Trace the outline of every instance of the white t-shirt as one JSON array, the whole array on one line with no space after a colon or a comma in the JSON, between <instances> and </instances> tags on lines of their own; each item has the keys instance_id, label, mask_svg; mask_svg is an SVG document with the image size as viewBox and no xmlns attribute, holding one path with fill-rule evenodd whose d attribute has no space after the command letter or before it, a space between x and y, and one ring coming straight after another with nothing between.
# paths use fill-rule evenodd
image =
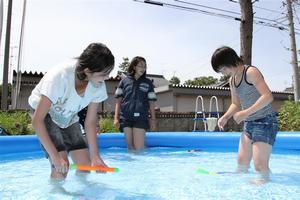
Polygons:
<instances>
[{"instance_id":1,"label":"white t-shirt","mask_svg":"<svg viewBox=\"0 0 300 200\"><path fill-rule=\"evenodd\" d=\"M79 96L76 91L75 86L75 64L68 65L58 66L47 72L32 92L28 100L30 106L35 109L40 99L41 95L48 97L52 103L48 113L49 113L52 119L59 127L64 128L68 127L79 120L77 113L91 102L99 103L107 99L107 95L106 86L104 82L99 85L100 86L95 86L89 81L83 96Z\"/></svg>"}]
</instances>

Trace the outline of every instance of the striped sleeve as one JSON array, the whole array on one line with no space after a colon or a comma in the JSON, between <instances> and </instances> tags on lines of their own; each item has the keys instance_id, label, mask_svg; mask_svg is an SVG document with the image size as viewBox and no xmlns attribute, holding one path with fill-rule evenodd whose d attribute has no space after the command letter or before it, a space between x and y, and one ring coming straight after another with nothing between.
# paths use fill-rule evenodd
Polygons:
<instances>
[{"instance_id":1,"label":"striped sleeve","mask_svg":"<svg viewBox=\"0 0 300 200\"><path fill-rule=\"evenodd\" d=\"M154 90L154 86L152 82L150 82L150 88L148 94L148 100L151 101L157 101L157 97Z\"/></svg>"},{"instance_id":2,"label":"striped sleeve","mask_svg":"<svg viewBox=\"0 0 300 200\"><path fill-rule=\"evenodd\" d=\"M123 81L120 81L120 82L115 92L115 98L123 97L124 96L123 91Z\"/></svg>"}]
</instances>

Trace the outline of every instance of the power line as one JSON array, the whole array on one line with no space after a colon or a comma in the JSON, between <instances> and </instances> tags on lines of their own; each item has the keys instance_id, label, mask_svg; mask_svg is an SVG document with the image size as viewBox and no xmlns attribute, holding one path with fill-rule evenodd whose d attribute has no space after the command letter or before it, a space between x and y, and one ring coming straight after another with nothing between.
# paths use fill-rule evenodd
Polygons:
<instances>
[{"instance_id":1,"label":"power line","mask_svg":"<svg viewBox=\"0 0 300 200\"><path fill-rule=\"evenodd\" d=\"M270 9L257 6L252 5L254 6L253 7L263 10L271 12L278 13L285 15L286 14L280 11Z\"/></svg>"},{"instance_id":2,"label":"power line","mask_svg":"<svg viewBox=\"0 0 300 200\"><path fill-rule=\"evenodd\" d=\"M284 14L286 14L279 11L271 9L261 7L253 5L253 7L264 10L271 12ZM240 3L238 1L234 0L228 0L231 2L236 3ZM257 1L259 0L255 1L255 2L259 2Z\"/></svg>"},{"instance_id":3,"label":"power line","mask_svg":"<svg viewBox=\"0 0 300 200\"><path fill-rule=\"evenodd\" d=\"M195 8L194 8L183 6L172 4L161 2L149 0L133 0L140 3L144 3L158 6L167 7L174 9L185 10L185 11L194 12L200 13L212 16L216 16L224 18L233 19L238 21L242 20L240 18L224 14L209 12L211 11L202 10Z\"/></svg>"},{"instance_id":4,"label":"power line","mask_svg":"<svg viewBox=\"0 0 300 200\"><path fill-rule=\"evenodd\" d=\"M190 12L194 12L212 16L222 17L223 18L232 19L237 21L241 21L243 20L239 17L226 14L218 13L205 10L184 6L167 3L157 1L147 0L133 0L140 3L145 3L157 6L165 7L169 7L169 8L182 10ZM288 29L287 25L280 23L277 22L277 21L259 17L254 17L257 19L261 19L259 20L253 20L253 23L256 24L264 26L266 26L279 29L279 30L283 30L288 31ZM295 34L299 34L300 36L300 29L295 29L295 31L299 31L299 32L295 32ZM270 22L265 22L268 21Z\"/></svg>"},{"instance_id":5,"label":"power line","mask_svg":"<svg viewBox=\"0 0 300 200\"><path fill-rule=\"evenodd\" d=\"M296 9L294 5L294 3L292 6L294 14L295 14L295 18L297 19L298 23L299 25L300 23L300 21L296 11Z\"/></svg>"},{"instance_id":6,"label":"power line","mask_svg":"<svg viewBox=\"0 0 300 200\"><path fill-rule=\"evenodd\" d=\"M235 14L239 16L241 15L241 13L227 10L223 9L221 9L209 6L206 6L202 4L197 3L193 3L181 0L174 0L174 1L185 4L189 5L198 6L196 7L201 7L214 10L218 11L227 12L233 14ZM256 19L267 21L282 25L282 26L286 26L286 27L289 25L284 24L272 19L262 18L264 17L258 17L254 15L253 18ZM257 21L256 25L257 24L261 24L262 23L261 21ZM277 27L273 25L275 24L271 24L271 26L277 28ZM282 13L281 11L280 13ZM299 29L298 31L300 31ZM268 24L267 25L268 27Z\"/></svg>"},{"instance_id":7,"label":"power line","mask_svg":"<svg viewBox=\"0 0 300 200\"><path fill-rule=\"evenodd\" d=\"M186 4L200 7L211 9L220 11L224 12L228 12L228 13L240 15L240 13L232 11L221 9L208 6L207 6L200 4L193 3L179 0L173 0L177 2Z\"/></svg>"}]
</instances>

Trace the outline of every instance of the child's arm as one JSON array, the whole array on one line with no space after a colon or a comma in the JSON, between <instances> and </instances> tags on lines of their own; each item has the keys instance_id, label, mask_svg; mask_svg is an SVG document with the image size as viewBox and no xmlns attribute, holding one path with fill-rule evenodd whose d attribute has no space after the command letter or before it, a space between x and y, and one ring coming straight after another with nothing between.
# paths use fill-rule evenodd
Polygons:
<instances>
[{"instance_id":1,"label":"child's arm","mask_svg":"<svg viewBox=\"0 0 300 200\"><path fill-rule=\"evenodd\" d=\"M85 123L85 127L86 135L88 143L90 155L90 160L91 158L92 165L99 165L106 166L102 159L100 157L98 149L97 138L96 126L98 117L97 116L98 107L99 103L95 103L91 102L88 107Z\"/></svg>"},{"instance_id":2,"label":"child's arm","mask_svg":"<svg viewBox=\"0 0 300 200\"><path fill-rule=\"evenodd\" d=\"M115 111L114 118L114 127L117 128L118 128L119 120L119 115L122 99L122 98L120 97L116 99Z\"/></svg>"},{"instance_id":3,"label":"child's arm","mask_svg":"<svg viewBox=\"0 0 300 200\"><path fill-rule=\"evenodd\" d=\"M156 129L156 122L155 107L155 101L150 101L149 103L150 107L150 109L149 107L151 117L150 122L150 129L151 131L155 131Z\"/></svg>"},{"instance_id":4,"label":"child's arm","mask_svg":"<svg viewBox=\"0 0 300 200\"><path fill-rule=\"evenodd\" d=\"M229 80L230 85L231 97L231 104L226 112L222 117L228 118L227 119L227 120L231 118L240 108L240 101L236 94L235 88L233 87L232 82L232 76Z\"/></svg>"},{"instance_id":5,"label":"child's arm","mask_svg":"<svg viewBox=\"0 0 300 200\"><path fill-rule=\"evenodd\" d=\"M224 127L229 119L240 109L240 103L239 99L236 94L235 89L232 85L231 82L232 82L231 79L233 78L230 78L229 80L231 91L231 104L226 112L218 121L218 127L222 130L224 130Z\"/></svg>"},{"instance_id":6,"label":"child's arm","mask_svg":"<svg viewBox=\"0 0 300 200\"><path fill-rule=\"evenodd\" d=\"M261 95L258 99L253 105L246 109L237 113L234 117L235 121L239 123L245 119L250 115L261 109L269 104L273 101L273 96L262 75L257 68L253 67L250 67L247 71L246 77L248 82L254 85L257 90L260 94Z\"/></svg>"},{"instance_id":7,"label":"child's arm","mask_svg":"<svg viewBox=\"0 0 300 200\"><path fill-rule=\"evenodd\" d=\"M46 116L51 105L51 103L50 99L45 96L42 95L38 104L32 117L32 124L39 138L39 139L43 146L46 150L50 157L52 164L55 168L57 172L64 173L68 172L68 163L62 158L60 156L56 148L50 138L45 125L44 120Z\"/></svg>"}]
</instances>

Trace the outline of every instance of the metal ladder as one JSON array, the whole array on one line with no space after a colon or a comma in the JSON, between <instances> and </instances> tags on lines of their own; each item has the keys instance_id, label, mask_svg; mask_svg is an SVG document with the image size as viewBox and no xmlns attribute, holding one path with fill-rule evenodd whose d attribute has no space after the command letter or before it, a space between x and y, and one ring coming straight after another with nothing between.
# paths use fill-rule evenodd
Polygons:
<instances>
[{"instance_id":1,"label":"metal ladder","mask_svg":"<svg viewBox=\"0 0 300 200\"><path fill-rule=\"evenodd\" d=\"M196 99L195 114L193 121L194 119L194 127L193 131L196 132L197 125L197 121L202 121L204 126L204 130L206 133L207 129L207 125L206 121L207 119L205 115L204 106L204 101L202 96L200 94ZM212 96L210 99L210 103L208 115L209 118L213 116L212 115L216 116L217 118L221 117L219 115L218 101L216 96ZM216 111L212 112L212 104L214 99L215 101L215 103ZM198 110L199 100L201 101L201 110ZM202 117L198 117L198 115L201 115L202 113Z\"/></svg>"},{"instance_id":2,"label":"metal ladder","mask_svg":"<svg viewBox=\"0 0 300 200\"><path fill-rule=\"evenodd\" d=\"M219 114L218 101L216 96L212 96L210 99L209 113L209 117L213 117L211 116L214 115L218 118L220 118ZM216 109L215 112L210 111L212 110L212 101L215 100L215 105Z\"/></svg>"},{"instance_id":3,"label":"metal ladder","mask_svg":"<svg viewBox=\"0 0 300 200\"><path fill-rule=\"evenodd\" d=\"M207 126L205 122L206 118L205 117L204 106L203 102L203 98L200 94L198 97L197 95L196 102L195 111L195 115L193 121L194 119L194 127L193 131L196 132L197 130L196 131L197 125L197 121L201 121L203 122L205 131L207 131ZM198 110L199 98L201 101L201 111ZM197 117L199 116L197 115L202 114L202 118Z\"/></svg>"}]
</instances>

